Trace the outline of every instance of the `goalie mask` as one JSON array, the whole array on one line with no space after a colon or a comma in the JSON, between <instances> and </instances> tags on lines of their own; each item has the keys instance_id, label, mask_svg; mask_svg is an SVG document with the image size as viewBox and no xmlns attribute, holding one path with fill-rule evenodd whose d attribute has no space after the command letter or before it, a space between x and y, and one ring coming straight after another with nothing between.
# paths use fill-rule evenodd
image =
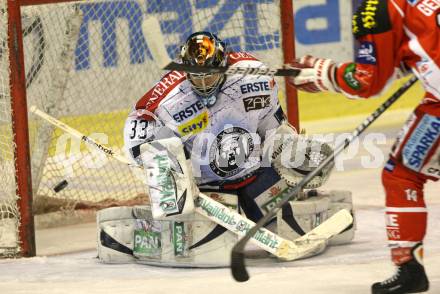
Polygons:
<instances>
[{"instance_id":1,"label":"goalie mask","mask_svg":"<svg viewBox=\"0 0 440 294\"><path fill-rule=\"evenodd\" d=\"M188 37L187 41L181 49L181 58L183 63L186 64L204 66L226 66L226 61L225 44L214 34L207 32L196 32ZM187 78L192 85L195 92L204 97L210 96L216 91L224 79L224 75L216 73L217 74L195 73L187 73Z\"/></svg>"}]
</instances>

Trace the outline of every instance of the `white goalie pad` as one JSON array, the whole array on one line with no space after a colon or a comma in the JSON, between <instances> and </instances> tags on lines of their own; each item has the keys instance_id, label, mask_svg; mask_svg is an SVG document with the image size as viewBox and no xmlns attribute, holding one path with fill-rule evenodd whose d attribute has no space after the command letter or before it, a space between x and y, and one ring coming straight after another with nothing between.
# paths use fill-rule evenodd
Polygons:
<instances>
[{"instance_id":1,"label":"white goalie pad","mask_svg":"<svg viewBox=\"0 0 440 294\"><path fill-rule=\"evenodd\" d=\"M286 181L288 185L293 186L297 185L308 173L316 168L322 161L333 153L333 149L326 143L318 141L296 133L295 129L285 122L277 128L276 131L267 138L264 148L264 153L266 157L270 156L272 165L279 175ZM309 189L316 188L322 185L328 179L334 164L331 163L309 182L304 188Z\"/></svg>"},{"instance_id":2,"label":"white goalie pad","mask_svg":"<svg viewBox=\"0 0 440 294\"><path fill-rule=\"evenodd\" d=\"M179 138L174 137L166 139L157 140L141 145L141 156L143 165L147 179L147 185L154 220L168 219L166 220L174 219L178 220L182 216L193 213L194 207L194 199L198 193L198 189L193 178L191 161L185 157L183 144Z\"/></svg>"},{"instance_id":3,"label":"white goalie pad","mask_svg":"<svg viewBox=\"0 0 440 294\"><path fill-rule=\"evenodd\" d=\"M322 223L341 209L347 209L354 217L353 208L350 191L334 190L327 192L314 190L313 196L304 200L298 201L291 201L278 212L277 217L277 229L280 236L287 239L294 239L299 237L310 231ZM355 221L354 224L342 232L334 236L329 240L328 245L337 245L349 243L353 240L355 232Z\"/></svg>"},{"instance_id":4,"label":"white goalie pad","mask_svg":"<svg viewBox=\"0 0 440 294\"><path fill-rule=\"evenodd\" d=\"M127 207L114 207L101 210L97 212L97 245L98 257L101 262L108 263L132 263L136 261L133 255L135 219L133 215L133 207Z\"/></svg>"},{"instance_id":5,"label":"white goalie pad","mask_svg":"<svg viewBox=\"0 0 440 294\"><path fill-rule=\"evenodd\" d=\"M332 237L329 241L329 245L340 245L350 243L354 239L356 228L356 220L355 213L352 200L352 192L347 190L339 190L321 191L316 191L318 197L328 197L330 200L330 205L328 213L329 217L333 215L341 209L345 209L351 212L353 219L353 224L345 230L339 234Z\"/></svg>"},{"instance_id":6,"label":"white goalie pad","mask_svg":"<svg viewBox=\"0 0 440 294\"><path fill-rule=\"evenodd\" d=\"M317 198L300 201L289 201L277 214L277 227L278 233L281 237L292 240L299 238L319 225L327 219L328 219L329 199L325 197ZM319 251L315 251L311 254L303 257L310 257L319 254L325 250L326 246L322 246Z\"/></svg>"},{"instance_id":7,"label":"white goalie pad","mask_svg":"<svg viewBox=\"0 0 440 294\"><path fill-rule=\"evenodd\" d=\"M149 206L137 206L135 207L121 207L105 209L98 212L98 255L100 260L105 263L120 263L135 262L144 264L177 267L223 267L229 265L230 257L230 251L238 240L237 236L206 218L195 213L186 215L179 220L154 220ZM224 205L237 209L238 201L236 196L222 193L215 193L214 198L218 200L225 199Z\"/></svg>"},{"instance_id":8,"label":"white goalie pad","mask_svg":"<svg viewBox=\"0 0 440 294\"><path fill-rule=\"evenodd\" d=\"M314 197L309 199L298 201L290 201L277 213L277 226L278 234L284 238L292 240L297 238L312 230L329 217L328 212L330 205L330 199L327 197Z\"/></svg>"}]
</instances>

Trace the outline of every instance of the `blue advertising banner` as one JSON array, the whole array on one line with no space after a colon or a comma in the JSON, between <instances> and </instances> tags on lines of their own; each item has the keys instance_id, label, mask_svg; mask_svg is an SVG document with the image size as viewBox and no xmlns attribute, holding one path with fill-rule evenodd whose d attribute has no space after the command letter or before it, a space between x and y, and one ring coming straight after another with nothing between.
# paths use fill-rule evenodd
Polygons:
<instances>
[{"instance_id":1,"label":"blue advertising banner","mask_svg":"<svg viewBox=\"0 0 440 294\"><path fill-rule=\"evenodd\" d=\"M172 14L172 18L161 19L161 26L163 34L175 37L175 42L166 46L169 52L176 52L182 41L195 30L205 30L217 33L235 50L252 51L262 51L270 49L274 46L279 47L279 40L280 32L265 32L265 28L258 20L257 6L271 4L274 0L226 0L221 2L213 0L148 0L141 5L140 1L119 1L92 3L83 3L79 6L84 15L75 52L75 70L87 70L91 66L89 24L98 22L101 26L102 53L103 61L101 65L105 68L118 66L118 42L122 41L117 38L117 22L126 21L129 35L128 43L130 60L130 64L143 64L146 58L151 58L141 30L141 24L146 15L153 14L157 16ZM294 4L295 10L295 31L297 47L297 55L308 54L333 58L337 60L344 60L353 56L353 44L351 36L351 23L352 5L351 1L335 0L295 0ZM204 27L196 27L193 19L195 10L212 9L216 12ZM233 16L239 12L244 30L224 37L221 33L233 20Z\"/></svg>"}]
</instances>

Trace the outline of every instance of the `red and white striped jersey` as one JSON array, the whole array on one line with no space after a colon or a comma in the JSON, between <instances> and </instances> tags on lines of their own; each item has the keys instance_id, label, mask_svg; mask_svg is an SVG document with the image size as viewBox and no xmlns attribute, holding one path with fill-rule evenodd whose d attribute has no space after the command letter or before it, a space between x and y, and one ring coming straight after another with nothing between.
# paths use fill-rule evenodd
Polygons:
<instances>
[{"instance_id":1,"label":"red and white striped jersey","mask_svg":"<svg viewBox=\"0 0 440 294\"><path fill-rule=\"evenodd\" d=\"M353 17L353 34L359 42L355 63L351 62L341 64L338 68L336 78L341 90L350 97L355 98L361 97L365 98L379 94L389 81L395 77L398 69L411 69L420 80L426 91L425 100L440 101L440 0L364 0Z\"/></svg>"}]
</instances>

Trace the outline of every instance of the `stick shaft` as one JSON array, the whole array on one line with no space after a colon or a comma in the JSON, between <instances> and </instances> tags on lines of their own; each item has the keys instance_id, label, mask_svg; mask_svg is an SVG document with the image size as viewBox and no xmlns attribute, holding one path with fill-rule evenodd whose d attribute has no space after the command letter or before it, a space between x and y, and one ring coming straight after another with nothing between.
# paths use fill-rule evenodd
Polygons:
<instances>
[{"instance_id":1,"label":"stick shaft","mask_svg":"<svg viewBox=\"0 0 440 294\"><path fill-rule=\"evenodd\" d=\"M230 231L240 236L245 235L246 229L255 225L252 221L231 210L222 204L201 193L199 201L200 205L195 207L195 211L199 214L224 227ZM115 152L111 149L101 144L48 114L33 106L29 109L34 113L53 125L94 147L121 162L126 164L130 164L129 160L126 157ZM269 239L274 241L268 244L267 244L257 239L253 239L253 243L262 249L279 257L283 257L278 252L279 245L290 241L283 238L263 228L260 232L260 238L265 240ZM222 215L227 214L229 219L233 219L232 223L241 223L242 227L237 226L223 221L221 217L220 217L208 209L213 207L215 211L222 211Z\"/></svg>"},{"instance_id":2,"label":"stick shaft","mask_svg":"<svg viewBox=\"0 0 440 294\"><path fill-rule=\"evenodd\" d=\"M335 157L345 149L379 117L383 113L399 98L417 81L417 77L413 77L407 82L369 116L352 132L351 136L335 148L334 153L328 157L318 166L305 177L303 179L297 186L288 188L285 196L261 219L257 223L233 248L232 253L232 259L237 258L243 258L241 261L235 260L231 261L231 270L233 271L233 275L243 275L243 273L234 273L234 271L238 271L245 269L243 254L245 246L251 237L271 219L272 219L283 205L293 197L299 193L303 187L313 179L319 172L333 161Z\"/></svg>"},{"instance_id":3,"label":"stick shaft","mask_svg":"<svg viewBox=\"0 0 440 294\"><path fill-rule=\"evenodd\" d=\"M89 137L83 134L77 130L71 127L57 119L46 113L38 109L34 106L30 107L30 111L34 113L53 125L68 133L77 138L93 146L99 150L114 158L123 163L130 164L126 157L119 154L115 152L111 149L101 144Z\"/></svg>"},{"instance_id":4,"label":"stick shaft","mask_svg":"<svg viewBox=\"0 0 440 294\"><path fill-rule=\"evenodd\" d=\"M257 67L243 67L229 66L221 67L205 66L189 65L172 62L163 68L169 70L174 70L187 72L194 73L219 73L227 75L252 75L261 76L265 75L270 76L294 76L298 75L300 71L299 69L285 68L279 68Z\"/></svg>"}]
</instances>

